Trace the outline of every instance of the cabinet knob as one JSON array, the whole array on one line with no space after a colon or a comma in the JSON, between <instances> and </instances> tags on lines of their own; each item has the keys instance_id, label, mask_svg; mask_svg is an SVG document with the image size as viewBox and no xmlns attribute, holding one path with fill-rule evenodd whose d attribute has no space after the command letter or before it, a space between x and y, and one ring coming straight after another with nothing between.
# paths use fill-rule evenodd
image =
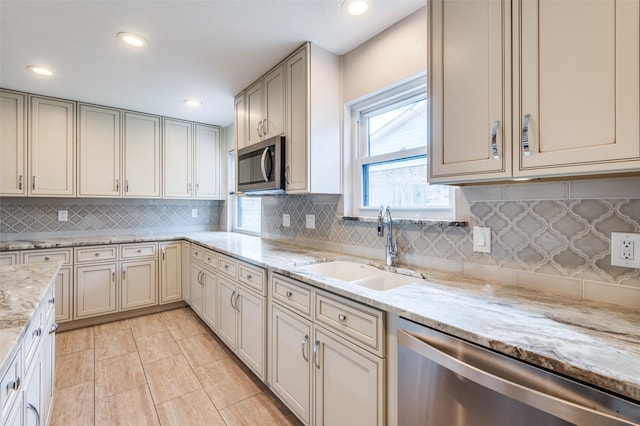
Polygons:
<instances>
[{"instance_id":1,"label":"cabinet knob","mask_svg":"<svg viewBox=\"0 0 640 426\"><path fill-rule=\"evenodd\" d=\"M99 257L100 255L101 254L97 252L93 255L96 257Z\"/></svg>"},{"instance_id":2,"label":"cabinet knob","mask_svg":"<svg viewBox=\"0 0 640 426\"><path fill-rule=\"evenodd\" d=\"M32 337L40 337L42 333L42 329L41 328L37 328L39 329L34 330L32 334Z\"/></svg>"},{"instance_id":3,"label":"cabinet knob","mask_svg":"<svg viewBox=\"0 0 640 426\"><path fill-rule=\"evenodd\" d=\"M59 326L59 324L58 323L54 323L51 325L51 329L49 330L49 334L53 334L54 333L58 330Z\"/></svg>"},{"instance_id":4,"label":"cabinet knob","mask_svg":"<svg viewBox=\"0 0 640 426\"><path fill-rule=\"evenodd\" d=\"M6 385L7 392L12 391L18 391L18 388L19 390L21 384L21 380L20 377L15 377L17 378L10 382Z\"/></svg>"},{"instance_id":5,"label":"cabinet knob","mask_svg":"<svg viewBox=\"0 0 640 426\"><path fill-rule=\"evenodd\" d=\"M53 298L49 299L49 304L55 304L55 297L51 297Z\"/></svg>"},{"instance_id":6,"label":"cabinet knob","mask_svg":"<svg viewBox=\"0 0 640 426\"><path fill-rule=\"evenodd\" d=\"M288 296L288 298L292 296L292 292L290 291L286 291L285 294L287 298Z\"/></svg>"},{"instance_id":7,"label":"cabinet knob","mask_svg":"<svg viewBox=\"0 0 640 426\"><path fill-rule=\"evenodd\" d=\"M339 314L338 319L340 320L338 321L344 322L346 320L346 316L343 314Z\"/></svg>"},{"instance_id":8,"label":"cabinet knob","mask_svg":"<svg viewBox=\"0 0 640 426\"><path fill-rule=\"evenodd\" d=\"M142 253L142 250L140 249L137 250L138 253Z\"/></svg>"},{"instance_id":9,"label":"cabinet knob","mask_svg":"<svg viewBox=\"0 0 640 426\"><path fill-rule=\"evenodd\" d=\"M52 259L48 256L45 256L44 259L45 261L49 261Z\"/></svg>"},{"instance_id":10,"label":"cabinet knob","mask_svg":"<svg viewBox=\"0 0 640 426\"><path fill-rule=\"evenodd\" d=\"M247 277L248 280L252 280L252 278L253 278L251 274L248 274Z\"/></svg>"},{"instance_id":11,"label":"cabinet knob","mask_svg":"<svg viewBox=\"0 0 640 426\"><path fill-rule=\"evenodd\" d=\"M227 270L229 269L229 265L224 265L224 269Z\"/></svg>"}]
</instances>

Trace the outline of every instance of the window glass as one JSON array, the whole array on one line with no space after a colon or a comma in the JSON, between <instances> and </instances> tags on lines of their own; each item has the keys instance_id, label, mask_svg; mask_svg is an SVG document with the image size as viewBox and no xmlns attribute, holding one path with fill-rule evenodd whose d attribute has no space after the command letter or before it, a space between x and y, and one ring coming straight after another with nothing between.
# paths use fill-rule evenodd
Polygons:
<instances>
[{"instance_id":1,"label":"window glass","mask_svg":"<svg viewBox=\"0 0 640 426\"><path fill-rule=\"evenodd\" d=\"M259 234L261 230L261 197L236 197L235 222L234 230L252 233Z\"/></svg>"},{"instance_id":2,"label":"window glass","mask_svg":"<svg viewBox=\"0 0 640 426\"><path fill-rule=\"evenodd\" d=\"M402 150L421 147L426 147L427 117L426 99L419 99L405 105L392 105L391 109L372 113L366 116L367 122L368 151L370 156L380 155Z\"/></svg>"}]
</instances>

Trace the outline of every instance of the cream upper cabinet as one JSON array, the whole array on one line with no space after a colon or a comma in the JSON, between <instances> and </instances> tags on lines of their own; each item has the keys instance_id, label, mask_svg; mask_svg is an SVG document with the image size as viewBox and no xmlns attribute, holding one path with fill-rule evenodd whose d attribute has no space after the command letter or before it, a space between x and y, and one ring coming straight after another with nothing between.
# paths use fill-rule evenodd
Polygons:
<instances>
[{"instance_id":1,"label":"cream upper cabinet","mask_svg":"<svg viewBox=\"0 0 640 426\"><path fill-rule=\"evenodd\" d=\"M285 123L285 103L284 99L285 81L283 66L281 65L272 70L262 78L256 82L246 90L246 103L247 141L247 145L251 145L267 138L279 135L284 132Z\"/></svg>"},{"instance_id":2,"label":"cream upper cabinet","mask_svg":"<svg viewBox=\"0 0 640 426\"><path fill-rule=\"evenodd\" d=\"M0 195L17 196L24 196L27 192L27 137L26 126L27 122L26 105L26 94L0 90Z\"/></svg>"},{"instance_id":3,"label":"cream upper cabinet","mask_svg":"<svg viewBox=\"0 0 640 426\"><path fill-rule=\"evenodd\" d=\"M160 116L149 115L130 112L125 112L124 119L124 154L123 159L124 178L123 196L137 198L159 198L161 194L161 139Z\"/></svg>"},{"instance_id":4,"label":"cream upper cabinet","mask_svg":"<svg viewBox=\"0 0 640 426\"><path fill-rule=\"evenodd\" d=\"M121 193L121 116L120 110L89 105L79 104L79 134L78 153L79 165L78 170L79 174L78 178L79 184L78 195L92 197L119 197Z\"/></svg>"},{"instance_id":5,"label":"cream upper cabinet","mask_svg":"<svg viewBox=\"0 0 640 426\"><path fill-rule=\"evenodd\" d=\"M76 156L75 145L75 113L76 103L35 96L30 96L29 169L28 195L35 196L50 196L71 197L76 195L75 186L75 160Z\"/></svg>"},{"instance_id":6,"label":"cream upper cabinet","mask_svg":"<svg viewBox=\"0 0 640 426\"><path fill-rule=\"evenodd\" d=\"M164 172L163 183L163 194L164 198L192 198L193 183L192 178L193 157L192 150L192 123L185 121L169 119L163 119L163 168Z\"/></svg>"},{"instance_id":7,"label":"cream upper cabinet","mask_svg":"<svg viewBox=\"0 0 640 426\"><path fill-rule=\"evenodd\" d=\"M235 134L235 143L236 151L247 146L247 129L246 106L246 99L245 90L235 97L234 102L234 112Z\"/></svg>"},{"instance_id":8,"label":"cream upper cabinet","mask_svg":"<svg viewBox=\"0 0 640 426\"><path fill-rule=\"evenodd\" d=\"M340 96L340 61L339 57L314 45L308 43L285 60L287 121L285 134L286 156L286 192L291 193L341 193L341 160L340 113L341 109Z\"/></svg>"},{"instance_id":9,"label":"cream upper cabinet","mask_svg":"<svg viewBox=\"0 0 640 426\"><path fill-rule=\"evenodd\" d=\"M218 127L199 124L194 124L193 130L194 132L194 177L195 189L194 198L207 199L221 199L221 180L222 176L221 171L222 167L221 150L220 131Z\"/></svg>"},{"instance_id":10,"label":"cream upper cabinet","mask_svg":"<svg viewBox=\"0 0 640 426\"><path fill-rule=\"evenodd\" d=\"M510 97L510 34L508 30L511 17L509 11L509 1L489 0L455 1L433 0L430 5L429 23L431 48L430 55L430 101L431 135L429 165L430 181L437 182L461 179L465 180L507 178L511 176Z\"/></svg>"},{"instance_id":11,"label":"cream upper cabinet","mask_svg":"<svg viewBox=\"0 0 640 426\"><path fill-rule=\"evenodd\" d=\"M570 174L587 174L593 172L617 172L640 168L640 5L639 1L611 0L572 2L562 0L548 1L514 1L514 73L521 77L514 80L514 140L518 142L514 158L514 177Z\"/></svg>"}]
</instances>

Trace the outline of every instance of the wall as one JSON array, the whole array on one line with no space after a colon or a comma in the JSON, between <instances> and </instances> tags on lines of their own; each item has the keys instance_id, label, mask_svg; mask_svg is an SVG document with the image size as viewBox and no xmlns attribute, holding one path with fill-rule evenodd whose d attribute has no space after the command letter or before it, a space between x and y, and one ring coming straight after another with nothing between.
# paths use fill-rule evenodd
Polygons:
<instances>
[{"instance_id":1,"label":"wall","mask_svg":"<svg viewBox=\"0 0 640 426\"><path fill-rule=\"evenodd\" d=\"M219 230L220 214L222 201L113 199L45 198L36 198L2 197L0 201L0 241L19 239L38 239L123 233L150 233ZM67 210L69 220L65 222L57 222L57 210ZM192 209L198 209L198 218L191 218Z\"/></svg>"}]
</instances>

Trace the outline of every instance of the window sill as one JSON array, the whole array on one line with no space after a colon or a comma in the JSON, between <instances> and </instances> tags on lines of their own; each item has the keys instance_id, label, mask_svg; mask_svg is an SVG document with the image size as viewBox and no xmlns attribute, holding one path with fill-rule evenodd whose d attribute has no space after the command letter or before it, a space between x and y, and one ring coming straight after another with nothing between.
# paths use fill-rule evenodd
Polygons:
<instances>
[{"instance_id":1,"label":"window sill","mask_svg":"<svg viewBox=\"0 0 640 426\"><path fill-rule=\"evenodd\" d=\"M406 219L393 217L393 223L437 226L446 227L468 227L470 224L466 221L440 220L436 219ZM354 222L377 223L378 219L377 217L366 217L344 216L338 216L338 220Z\"/></svg>"}]
</instances>

